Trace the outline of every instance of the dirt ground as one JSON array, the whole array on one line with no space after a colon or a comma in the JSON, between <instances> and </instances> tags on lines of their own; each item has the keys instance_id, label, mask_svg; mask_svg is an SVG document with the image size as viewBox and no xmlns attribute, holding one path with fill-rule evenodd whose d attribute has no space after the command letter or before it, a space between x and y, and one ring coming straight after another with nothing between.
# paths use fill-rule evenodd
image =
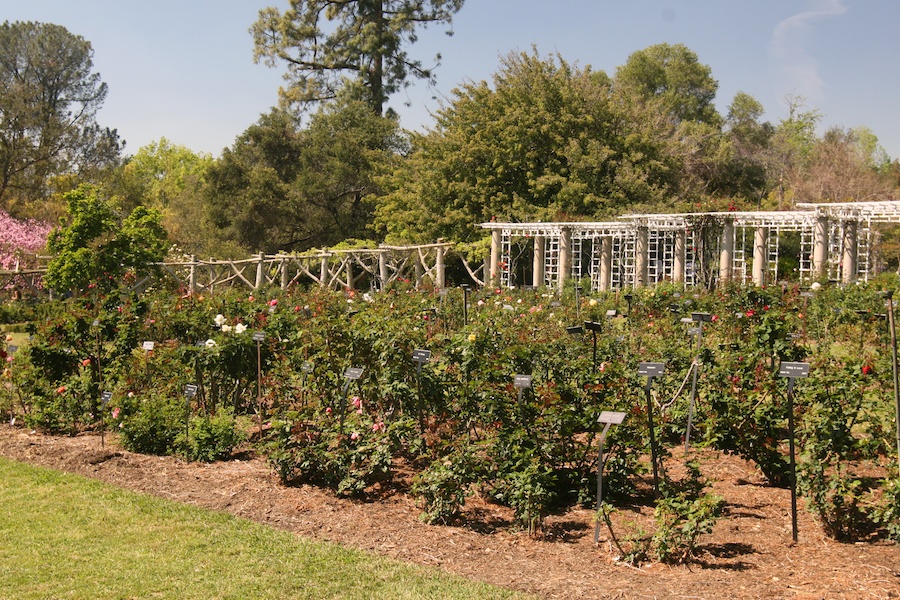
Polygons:
<instances>
[{"instance_id":1,"label":"dirt ground","mask_svg":"<svg viewBox=\"0 0 900 600\"><path fill-rule=\"evenodd\" d=\"M474 497L468 504L464 519L456 526L432 526L422 523L414 500L400 491L384 491L376 501L341 500L328 491L309 486L283 487L263 460L244 454L232 461L210 464L188 463L179 458L146 456L125 451L107 434L104 448L98 435L54 437L0 425L0 456L88 476L128 489L231 514L316 539L332 541L414 563L433 566L458 575L550 598L900 598L900 546L887 543L840 544L825 538L809 514L800 510L798 545L791 542L790 491L764 485L756 469L737 457L705 452L701 468L727 502L726 513L712 533L701 538L696 561L688 567L653 564L638 568L619 563L604 528L595 546L592 510L576 509L550 516L541 538L510 530L510 511ZM616 525L621 534L641 514L624 511Z\"/></svg>"}]
</instances>

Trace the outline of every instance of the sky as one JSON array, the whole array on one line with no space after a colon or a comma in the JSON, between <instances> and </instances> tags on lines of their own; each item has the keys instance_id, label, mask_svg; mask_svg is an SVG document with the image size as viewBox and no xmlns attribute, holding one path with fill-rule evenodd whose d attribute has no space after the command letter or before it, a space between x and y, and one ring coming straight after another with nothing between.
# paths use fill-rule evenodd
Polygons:
<instances>
[{"instance_id":1,"label":"sky","mask_svg":"<svg viewBox=\"0 0 900 600\"><path fill-rule=\"evenodd\" d=\"M658 43L683 44L697 54L719 84L715 105L723 115L737 92L750 94L765 106L764 120L776 123L788 115L789 98L802 99L804 109L820 112L820 134L830 127L869 127L892 159L900 157L900 3L895 0L489 0L468 0L454 18L450 38L442 25L420 31L419 41L407 50L429 67L440 52L436 87L419 82L393 96L388 104L400 114L402 127L421 131L433 124L433 112L452 97L452 90L466 81L489 81L501 68L501 59L512 52L537 52L543 57L556 53L569 63L612 74L634 52ZM288 8L288 0L0 0L0 15L7 21L35 21L61 25L92 43L94 70L110 88L97 122L118 131L129 155L160 138L217 157L276 103L285 68L253 63L250 27L264 7Z\"/></svg>"}]
</instances>

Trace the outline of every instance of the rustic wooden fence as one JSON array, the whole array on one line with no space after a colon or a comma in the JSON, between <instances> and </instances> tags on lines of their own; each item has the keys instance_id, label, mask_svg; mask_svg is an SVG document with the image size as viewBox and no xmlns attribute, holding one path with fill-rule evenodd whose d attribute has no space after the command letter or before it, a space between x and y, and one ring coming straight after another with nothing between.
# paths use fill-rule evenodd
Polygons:
<instances>
[{"instance_id":1,"label":"rustic wooden fence","mask_svg":"<svg viewBox=\"0 0 900 600\"><path fill-rule=\"evenodd\" d=\"M254 290L268 286L279 286L284 289L299 284L311 284L333 289L358 289L362 287L378 290L398 280L414 282L416 286L428 284L438 288L446 287L446 261L453 244L444 242L429 244L405 246L382 245L376 248L344 249L321 249L298 254L281 253L272 255L261 253L249 258L238 260L199 260L194 255L183 261L156 263L157 267L181 289L193 293L237 286ZM0 271L0 289L28 290L34 293L43 293L40 281L47 267L25 270ZM483 285L483 264L474 269L460 257L466 270L477 285ZM157 281L156 276L148 275L140 279L134 287L139 290L147 289Z\"/></svg>"}]
</instances>

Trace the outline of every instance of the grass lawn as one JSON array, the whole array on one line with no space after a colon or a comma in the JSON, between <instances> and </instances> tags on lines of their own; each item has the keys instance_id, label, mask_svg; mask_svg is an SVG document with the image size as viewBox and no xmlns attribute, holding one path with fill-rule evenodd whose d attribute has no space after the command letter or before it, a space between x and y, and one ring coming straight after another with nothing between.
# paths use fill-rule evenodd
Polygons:
<instances>
[{"instance_id":1,"label":"grass lawn","mask_svg":"<svg viewBox=\"0 0 900 600\"><path fill-rule=\"evenodd\" d=\"M0 598L33 599L176 598L180 599L321 598L521 598L511 592L339 546L309 540L234 517L119 489L93 480L0 458Z\"/></svg>"}]
</instances>

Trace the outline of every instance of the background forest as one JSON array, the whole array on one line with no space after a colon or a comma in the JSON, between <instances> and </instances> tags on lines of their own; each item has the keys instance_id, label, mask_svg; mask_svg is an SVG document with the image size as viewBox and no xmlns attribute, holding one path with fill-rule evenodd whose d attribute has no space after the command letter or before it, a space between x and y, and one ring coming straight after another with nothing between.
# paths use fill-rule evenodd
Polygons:
<instances>
[{"instance_id":1,"label":"background forest","mask_svg":"<svg viewBox=\"0 0 900 600\"><path fill-rule=\"evenodd\" d=\"M765 107L749 94L736 93L724 115L716 109L717 79L701 59L685 45L663 43L636 50L611 74L535 49L503 56L490 81L461 81L424 132L406 131L389 103L392 96L416 79L433 80L436 74L406 54L424 26L449 27L464 0L348 2L337 5L319 0L291 1L289 10L264 9L250 28L257 61L285 70L279 104L247 127L219 157L197 153L162 138L127 155L117 132L96 122L108 88L93 68L92 43L56 24L6 21L0 29L0 217L7 223L0 233L3 268L26 263L30 254L42 249L50 228L79 218L69 195L85 183L93 187L88 195L104 204L104 225L84 239L112 238L136 207L148 231L161 231L169 243L150 253L226 258L257 252L298 251L344 243L417 243L448 239L472 259L483 255L487 248L479 223L492 220L512 221L609 219L625 213L717 210L790 209L794 203L894 199L900 180L900 163L886 154L872 130L832 128L818 135L821 114L801 97L788 98L788 117L776 123L761 121ZM900 246L888 231L883 250L889 265L896 266Z\"/></svg>"}]
</instances>

